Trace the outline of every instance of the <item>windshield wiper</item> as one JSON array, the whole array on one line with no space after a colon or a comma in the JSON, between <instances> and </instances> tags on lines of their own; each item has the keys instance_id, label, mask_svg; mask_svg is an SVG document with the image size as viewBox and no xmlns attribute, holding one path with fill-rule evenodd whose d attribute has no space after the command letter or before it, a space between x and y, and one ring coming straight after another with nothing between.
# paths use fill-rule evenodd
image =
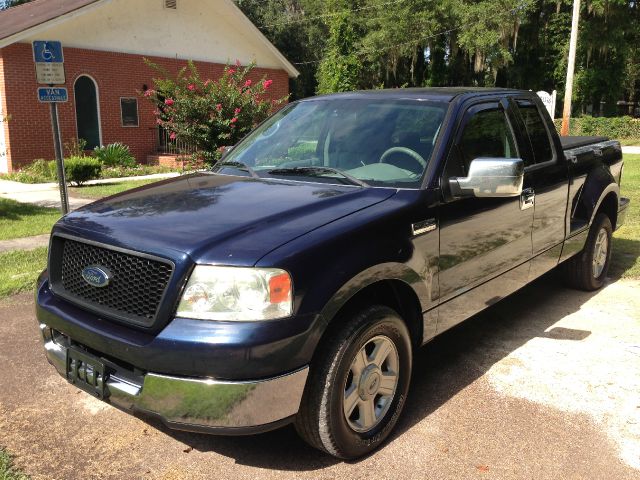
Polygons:
<instances>
[{"instance_id":1,"label":"windshield wiper","mask_svg":"<svg viewBox=\"0 0 640 480\"><path fill-rule=\"evenodd\" d=\"M252 177L256 178L260 178L258 174L251 167L246 164L242 162L236 161L227 161L215 164L213 168L226 166L235 168L242 171L243 170L247 171Z\"/></svg>"},{"instance_id":2,"label":"windshield wiper","mask_svg":"<svg viewBox=\"0 0 640 480\"><path fill-rule=\"evenodd\" d=\"M363 187L368 187L369 185L365 182L353 176L335 168L323 166L308 166L306 167L302 167L282 168L269 170L267 173L271 175L289 175L310 176L329 173L341 176L349 181L351 184Z\"/></svg>"}]
</instances>

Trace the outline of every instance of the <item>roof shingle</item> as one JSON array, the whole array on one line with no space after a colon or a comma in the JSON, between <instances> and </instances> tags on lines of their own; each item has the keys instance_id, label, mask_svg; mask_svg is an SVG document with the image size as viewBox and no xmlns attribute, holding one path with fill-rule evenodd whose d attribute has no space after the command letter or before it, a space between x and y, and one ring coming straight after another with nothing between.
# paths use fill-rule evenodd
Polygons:
<instances>
[{"instance_id":1,"label":"roof shingle","mask_svg":"<svg viewBox=\"0 0 640 480\"><path fill-rule=\"evenodd\" d=\"M69 13L102 0L34 0L34 1L23 4L0 11L0 41Z\"/></svg>"}]
</instances>

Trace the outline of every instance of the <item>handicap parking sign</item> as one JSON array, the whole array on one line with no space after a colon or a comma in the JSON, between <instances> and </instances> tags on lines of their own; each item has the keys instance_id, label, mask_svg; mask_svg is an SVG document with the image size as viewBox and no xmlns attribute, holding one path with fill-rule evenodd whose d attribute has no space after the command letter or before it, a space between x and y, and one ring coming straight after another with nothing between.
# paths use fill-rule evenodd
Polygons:
<instances>
[{"instance_id":1,"label":"handicap parking sign","mask_svg":"<svg viewBox=\"0 0 640 480\"><path fill-rule=\"evenodd\" d=\"M60 63L64 62L62 45L60 41L34 41L33 44L34 61L37 63Z\"/></svg>"},{"instance_id":2,"label":"handicap parking sign","mask_svg":"<svg viewBox=\"0 0 640 480\"><path fill-rule=\"evenodd\" d=\"M36 75L37 82L41 84L55 85L56 84L64 84L66 80L64 69L63 47L60 41L34 41L32 44Z\"/></svg>"}]
</instances>

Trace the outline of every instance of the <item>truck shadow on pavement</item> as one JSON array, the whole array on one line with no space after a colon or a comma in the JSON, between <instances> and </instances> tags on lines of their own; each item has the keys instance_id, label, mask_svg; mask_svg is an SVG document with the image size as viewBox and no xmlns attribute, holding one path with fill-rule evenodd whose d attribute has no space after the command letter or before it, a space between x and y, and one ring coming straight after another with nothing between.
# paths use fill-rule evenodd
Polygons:
<instances>
[{"instance_id":1,"label":"truck shadow on pavement","mask_svg":"<svg viewBox=\"0 0 640 480\"><path fill-rule=\"evenodd\" d=\"M589 336L592 332L552 326L565 317L579 310L596 292L583 292L570 289L564 286L557 272L551 272L507 298L441 335L415 353L412 385L403 414L388 443L393 441L454 397L463 389L482 377L491 367L530 340L539 337L579 341ZM288 471L305 471L322 469L340 462L308 446L297 436L293 426L255 436L239 437L223 437L172 431L152 420L147 420L161 431L201 452L212 451L234 459L239 464Z\"/></svg>"}]
</instances>

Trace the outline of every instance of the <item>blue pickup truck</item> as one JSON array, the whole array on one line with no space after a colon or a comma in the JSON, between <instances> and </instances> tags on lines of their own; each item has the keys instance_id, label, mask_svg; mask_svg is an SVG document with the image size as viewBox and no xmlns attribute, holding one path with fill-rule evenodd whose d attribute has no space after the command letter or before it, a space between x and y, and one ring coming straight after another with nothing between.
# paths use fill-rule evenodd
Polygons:
<instances>
[{"instance_id":1,"label":"blue pickup truck","mask_svg":"<svg viewBox=\"0 0 640 480\"><path fill-rule=\"evenodd\" d=\"M371 452L389 436L407 401L414 351L438 335L559 266L572 286L590 291L602 287L610 261L612 232L622 224L629 201L619 195L623 165L620 143L593 137L559 137L543 105L532 92L498 89L400 89L330 95L298 101L283 108L230 150L213 169L145 186L95 202L63 217L52 229L48 265L37 283L36 311L48 360L70 383L122 409L159 418L170 428L228 435L267 431L292 422L307 443L338 458L355 458Z\"/></svg>"}]
</instances>

